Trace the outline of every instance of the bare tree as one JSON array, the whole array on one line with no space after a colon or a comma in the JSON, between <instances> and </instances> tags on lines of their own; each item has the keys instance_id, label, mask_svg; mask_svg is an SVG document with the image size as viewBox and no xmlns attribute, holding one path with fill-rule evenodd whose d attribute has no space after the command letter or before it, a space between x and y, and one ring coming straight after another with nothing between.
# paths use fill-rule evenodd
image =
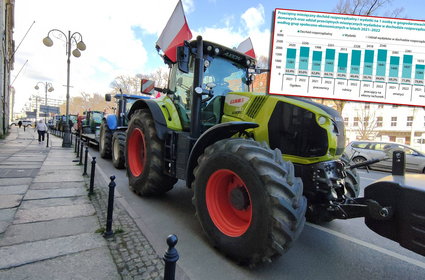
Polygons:
<instances>
[{"instance_id":1,"label":"bare tree","mask_svg":"<svg viewBox=\"0 0 425 280\"><path fill-rule=\"evenodd\" d=\"M265 56L259 56L257 60L257 67L259 67L261 69L269 69L269 58Z\"/></svg>"},{"instance_id":2,"label":"bare tree","mask_svg":"<svg viewBox=\"0 0 425 280\"><path fill-rule=\"evenodd\" d=\"M136 76L130 77L132 76L125 75L121 75L117 77L111 82L110 86L112 89L111 93L114 94L120 93L120 89L124 92L122 93L133 94L138 93L140 90L140 80L141 79Z\"/></svg>"},{"instance_id":3,"label":"bare tree","mask_svg":"<svg viewBox=\"0 0 425 280\"><path fill-rule=\"evenodd\" d=\"M110 104L106 102L103 95L97 93L91 94L82 91L81 96L71 97L70 100L70 105L69 110L70 114L81 114L85 111L90 110L103 111L108 110ZM65 111L66 104L64 103L60 106L60 110L63 114Z\"/></svg>"},{"instance_id":4,"label":"bare tree","mask_svg":"<svg viewBox=\"0 0 425 280\"><path fill-rule=\"evenodd\" d=\"M377 126L376 110L370 108L369 104L364 104L362 105L360 110L356 113L356 117L358 122L357 136L361 139L358 140L372 140L376 137L377 133L375 130Z\"/></svg>"}]
</instances>

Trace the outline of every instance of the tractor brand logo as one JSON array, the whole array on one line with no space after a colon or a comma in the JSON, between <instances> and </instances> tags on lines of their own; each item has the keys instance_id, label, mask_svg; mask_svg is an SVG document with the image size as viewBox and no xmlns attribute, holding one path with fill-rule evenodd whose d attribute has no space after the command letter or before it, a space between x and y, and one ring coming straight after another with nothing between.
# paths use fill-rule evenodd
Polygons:
<instances>
[{"instance_id":1,"label":"tractor brand logo","mask_svg":"<svg viewBox=\"0 0 425 280\"><path fill-rule=\"evenodd\" d=\"M237 107L242 107L245 103L249 101L249 99L248 97L232 94L228 94L226 97L225 102L226 104Z\"/></svg>"},{"instance_id":2,"label":"tractor brand logo","mask_svg":"<svg viewBox=\"0 0 425 280\"><path fill-rule=\"evenodd\" d=\"M225 56L229 58L237 61L241 61L243 58L235 54L233 54L229 52L225 52L224 51L223 56Z\"/></svg>"},{"instance_id":3,"label":"tractor brand logo","mask_svg":"<svg viewBox=\"0 0 425 280\"><path fill-rule=\"evenodd\" d=\"M230 100L230 104L239 103L243 102L245 100L243 98L240 98L236 99Z\"/></svg>"}]
</instances>

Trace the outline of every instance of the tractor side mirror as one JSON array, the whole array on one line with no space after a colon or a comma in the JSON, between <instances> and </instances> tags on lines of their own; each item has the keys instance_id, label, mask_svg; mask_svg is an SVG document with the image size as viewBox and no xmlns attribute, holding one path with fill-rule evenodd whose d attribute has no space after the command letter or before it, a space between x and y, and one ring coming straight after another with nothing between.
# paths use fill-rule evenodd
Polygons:
<instances>
[{"instance_id":1,"label":"tractor side mirror","mask_svg":"<svg viewBox=\"0 0 425 280\"><path fill-rule=\"evenodd\" d=\"M105 94L105 101L110 102L111 100L111 94Z\"/></svg>"},{"instance_id":2,"label":"tractor side mirror","mask_svg":"<svg viewBox=\"0 0 425 280\"><path fill-rule=\"evenodd\" d=\"M154 93L155 86L155 82L151 80L146 79L142 79L141 82L141 93L149 95L153 95Z\"/></svg>"},{"instance_id":3,"label":"tractor side mirror","mask_svg":"<svg viewBox=\"0 0 425 280\"><path fill-rule=\"evenodd\" d=\"M185 46L181 46L177 48L177 54L178 66L179 70L185 73L188 73L189 71L189 47Z\"/></svg>"},{"instance_id":4,"label":"tractor side mirror","mask_svg":"<svg viewBox=\"0 0 425 280\"><path fill-rule=\"evenodd\" d=\"M379 212L380 217L365 217L365 224L372 230L380 235L399 243L403 247L422 255L425 255L425 189L424 183L425 175L419 174L408 174L404 176L388 176L383 178L371 185L365 188L365 198L378 202L383 207Z\"/></svg>"}]
</instances>

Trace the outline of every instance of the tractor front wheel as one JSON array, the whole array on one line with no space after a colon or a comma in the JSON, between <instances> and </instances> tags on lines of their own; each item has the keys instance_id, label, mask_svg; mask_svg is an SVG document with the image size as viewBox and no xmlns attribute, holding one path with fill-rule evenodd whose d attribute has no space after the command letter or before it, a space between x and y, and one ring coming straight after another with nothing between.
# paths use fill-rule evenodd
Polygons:
<instances>
[{"instance_id":1,"label":"tractor front wheel","mask_svg":"<svg viewBox=\"0 0 425 280\"><path fill-rule=\"evenodd\" d=\"M112 141L112 162L115 168L120 169L124 169L125 167L125 149L126 137L126 133L122 131L117 131L113 134Z\"/></svg>"},{"instance_id":2,"label":"tractor front wheel","mask_svg":"<svg viewBox=\"0 0 425 280\"><path fill-rule=\"evenodd\" d=\"M177 179L170 177L163 173L164 167L164 144L157 136L153 118L148 109L139 109L132 116L128 126L126 144L126 161L127 173L129 180L129 184L135 193L143 196L158 195L171 190Z\"/></svg>"},{"instance_id":3,"label":"tractor front wheel","mask_svg":"<svg viewBox=\"0 0 425 280\"><path fill-rule=\"evenodd\" d=\"M269 260L284 253L298 237L303 228L305 222L306 200L302 195L302 183L300 179L294 177L292 163L283 161L279 150L273 150L253 140L232 138L219 141L205 149L204 153L198 160L198 165L194 171L195 179L192 186L194 190L193 202L195 206L197 215L203 229L214 246L231 258L241 263L252 265Z\"/></svg>"},{"instance_id":4,"label":"tractor front wheel","mask_svg":"<svg viewBox=\"0 0 425 280\"><path fill-rule=\"evenodd\" d=\"M100 157L107 159L111 158L111 153L112 133L106 121L107 120L103 120L100 127L99 146Z\"/></svg>"}]
</instances>

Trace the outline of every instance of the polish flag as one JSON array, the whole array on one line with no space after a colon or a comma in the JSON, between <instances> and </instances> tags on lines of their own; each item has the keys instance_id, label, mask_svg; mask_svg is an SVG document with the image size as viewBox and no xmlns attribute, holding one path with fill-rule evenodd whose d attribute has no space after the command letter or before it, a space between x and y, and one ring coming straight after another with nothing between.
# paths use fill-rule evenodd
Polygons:
<instances>
[{"instance_id":1,"label":"polish flag","mask_svg":"<svg viewBox=\"0 0 425 280\"><path fill-rule=\"evenodd\" d=\"M189 40L192 38L192 34L188 26L185 16L181 0L179 0L175 9L167 23L167 24L159 38L156 45L163 50L164 54L173 62L177 62L177 55L176 51L178 46L182 46L185 40Z\"/></svg>"},{"instance_id":2,"label":"polish flag","mask_svg":"<svg viewBox=\"0 0 425 280\"><path fill-rule=\"evenodd\" d=\"M240 43L238 47L237 46L237 51L238 51L247 55L253 58L257 58L256 57L252 43L250 38L247 38L247 39Z\"/></svg>"}]
</instances>

